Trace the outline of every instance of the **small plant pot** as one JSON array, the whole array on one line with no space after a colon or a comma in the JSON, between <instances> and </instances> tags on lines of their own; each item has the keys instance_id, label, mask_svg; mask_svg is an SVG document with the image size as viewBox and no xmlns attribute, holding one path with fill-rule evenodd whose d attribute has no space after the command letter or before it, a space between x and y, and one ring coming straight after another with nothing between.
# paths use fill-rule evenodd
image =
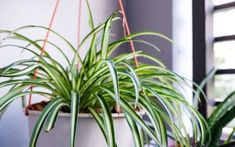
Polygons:
<instances>
[{"instance_id":1,"label":"small plant pot","mask_svg":"<svg viewBox=\"0 0 235 147\"><path fill-rule=\"evenodd\" d=\"M79 114L78 121L76 141L76 147L107 147L107 145L103 135L98 125L93 117L89 114ZM68 147L69 145L70 131L70 114L64 113L60 113L57 119L54 129L47 133L42 130L38 139L37 146L38 147ZM122 114L112 114L113 118L116 138L116 142L118 147L134 147L134 143L131 131L125 118L124 114L120 113ZM35 124L38 118L41 113L40 111L29 111L28 122L29 120L29 134L31 134L33 130Z\"/></svg>"}]
</instances>

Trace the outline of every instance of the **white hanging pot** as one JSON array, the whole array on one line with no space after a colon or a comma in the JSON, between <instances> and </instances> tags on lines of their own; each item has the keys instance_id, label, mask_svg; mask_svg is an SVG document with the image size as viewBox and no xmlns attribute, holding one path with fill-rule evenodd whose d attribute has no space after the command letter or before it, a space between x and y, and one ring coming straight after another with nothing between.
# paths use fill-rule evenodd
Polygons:
<instances>
[{"instance_id":1,"label":"white hanging pot","mask_svg":"<svg viewBox=\"0 0 235 147\"><path fill-rule=\"evenodd\" d=\"M76 147L107 147L107 145L104 137L98 125L93 117L89 114L79 114L78 121L76 140ZM70 131L70 114L64 113L60 113L58 117L54 128L48 133L44 132L42 128L42 130L38 139L37 146L38 147L68 147L69 145ZM130 128L125 118L124 114L113 114L114 127L115 131L116 141L118 147L134 147L134 143ZM42 113L38 111L29 111L28 122L29 120L29 134L32 134L33 129L39 116Z\"/></svg>"}]
</instances>

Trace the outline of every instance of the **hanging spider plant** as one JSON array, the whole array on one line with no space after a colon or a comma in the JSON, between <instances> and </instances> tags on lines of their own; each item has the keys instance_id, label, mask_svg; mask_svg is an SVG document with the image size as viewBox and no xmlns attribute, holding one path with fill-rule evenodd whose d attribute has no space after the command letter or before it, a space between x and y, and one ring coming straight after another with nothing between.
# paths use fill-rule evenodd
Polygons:
<instances>
[{"instance_id":1,"label":"hanging spider plant","mask_svg":"<svg viewBox=\"0 0 235 147\"><path fill-rule=\"evenodd\" d=\"M0 33L8 34L6 40L18 39L21 42L27 42L26 46L18 44L2 44L0 48L10 47L23 50L32 54L32 58L26 59L18 60L7 66L0 69L0 78L4 77L0 84L0 88L7 87L12 87L5 95L0 98L0 111L3 111L10 103L19 98L32 94L50 98L50 100L43 110L34 128L29 147L36 147L37 141L41 130L50 131L54 126L57 117L62 108L67 108L71 115L71 122L70 147L75 147L75 139L76 129L79 119L77 119L79 112L84 112L89 113L93 116L100 128L109 147L116 147L114 124L113 123L112 112L123 113L131 129L136 147L143 147L145 141L140 132L145 134L150 139L155 141L158 146L164 147L168 147L168 136L172 137L176 140L176 144L189 147L191 138L201 146L204 141L206 125L203 119L196 109L190 105L180 91L172 85L177 84L186 84L183 78L171 71L165 68L159 59L145 53L145 50L152 48L159 49L153 45L143 40L135 39L140 36L147 35L160 37L170 41L168 38L161 34L154 32L144 32L133 34L110 43L110 29L115 21L119 20L119 12L115 12L102 25L95 27L90 13L90 23L92 30L82 41L79 48L81 47L91 38L90 46L86 55L83 59L79 56L77 49L67 40L63 36L52 30L50 30L52 34L60 38L73 52L75 58L71 59L66 55L66 51L55 43L50 41L46 42L62 55L67 63L67 65L62 65L53 55L46 51L41 56L40 53L42 39L34 40L29 38L20 32L32 29L49 30L41 26L25 26L13 31L5 30L0 30ZM126 53L111 57L112 53L119 48L123 44L132 41L145 44L146 48L135 53L136 57L146 58L155 63L151 65L140 61L137 68L133 63L133 53ZM188 118L193 130L193 136L189 135L184 124L183 114ZM137 111L144 111L149 121L144 121ZM37 71L37 79L31 79L36 69ZM35 88L32 91L28 88L32 86ZM100 32L103 35L99 36Z\"/></svg>"}]
</instances>

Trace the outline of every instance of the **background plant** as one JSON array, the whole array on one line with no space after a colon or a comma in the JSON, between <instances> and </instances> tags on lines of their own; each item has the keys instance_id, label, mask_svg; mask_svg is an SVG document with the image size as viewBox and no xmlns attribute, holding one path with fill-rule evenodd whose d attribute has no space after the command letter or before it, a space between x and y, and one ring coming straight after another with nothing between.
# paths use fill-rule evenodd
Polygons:
<instances>
[{"instance_id":1,"label":"background plant","mask_svg":"<svg viewBox=\"0 0 235 147\"><path fill-rule=\"evenodd\" d=\"M234 133L234 131L230 134L227 140L223 141L222 142L221 137L223 132L222 131L225 126L235 118L235 91L233 91L227 96L226 97L213 111L211 115L207 118L207 122L208 124L209 130L206 131L206 134L207 138L205 143L208 147L227 146L234 146L234 141L232 141L232 137ZM199 96L201 92L199 92L200 90L204 88L206 84L210 81L215 74L217 70L218 69L213 68L204 79L201 83L195 96ZM198 102L195 98L196 102L195 105L198 105Z\"/></svg>"}]
</instances>

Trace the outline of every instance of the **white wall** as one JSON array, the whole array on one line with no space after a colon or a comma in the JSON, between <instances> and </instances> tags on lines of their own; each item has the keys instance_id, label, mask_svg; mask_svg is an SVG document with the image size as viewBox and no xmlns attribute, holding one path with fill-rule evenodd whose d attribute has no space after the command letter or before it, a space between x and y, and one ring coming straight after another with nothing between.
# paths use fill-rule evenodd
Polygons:
<instances>
[{"instance_id":1,"label":"white wall","mask_svg":"<svg viewBox=\"0 0 235 147\"><path fill-rule=\"evenodd\" d=\"M193 66L192 53L193 46L192 37L193 37L192 30L192 0L176 0L178 1L173 1L173 39L174 43L173 48L173 70L177 73L186 78L190 80L192 80L192 64ZM185 89L185 93L189 101L191 102L192 98L192 90L186 86Z\"/></svg>"},{"instance_id":2,"label":"white wall","mask_svg":"<svg viewBox=\"0 0 235 147\"><path fill-rule=\"evenodd\" d=\"M193 61L192 56L193 58L193 44L192 40L193 36L192 29L193 31L192 24L192 17L193 19L192 10L192 0L179 0L175 1L173 0L173 39L174 43L173 48L173 70L178 74L186 78L191 81L193 80L193 70L192 72ZM178 88L182 88L182 92L183 92L188 102L192 103L192 98L193 94L191 88L187 86L183 86L185 87L180 87ZM190 125L190 121L186 114L182 116L185 121L185 125L187 130L192 133L192 126ZM189 85L192 86L192 82L188 82Z\"/></svg>"},{"instance_id":3,"label":"white wall","mask_svg":"<svg viewBox=\"0 0 235 147\"><path fill-rule=\"evenodd\" d=\"M21 26L30 24L47 26L53 10L56 1L54 0L13 0L0 0L0 29L15 29ZM13 104L12 104L3 116L0 121L0 147L26 147L28 143L28 130L27 117L25 117L20 104L20 101L17 101ZM78 1L69 1L61 1L55 21L53 29L60 33L64 36L76 46L77 28L77 15ZM104 20L112 11L117 9L116 3L113 3L113 1L107 0L90 0L92 3L92 10L93 8L96 23L98 24ZM9 49L11 48L6 48L0 50L0 67L5 66L16 59L21 58L20 51ZM82 20L83 20L82 27L82 36L88 32L87 18L87 14L83 11ZM38 31L33 31L33 33L26 32L25 34L37 38L34 36L40 37L44 37L46 32ZM0 95L7 91L5 89L0 89ZM50 40L58 41L56 38L50 38ZM81 55L85 53L85 49L82 49ZM24 54L23 57L28 56L28 54ZM5 36L0 35L0 39ZM71 54L66 49L66 53ZM56 53L54 58L58 57ZM61 42L58 43L63 46Z\"/></svg>"}]
</instances>

